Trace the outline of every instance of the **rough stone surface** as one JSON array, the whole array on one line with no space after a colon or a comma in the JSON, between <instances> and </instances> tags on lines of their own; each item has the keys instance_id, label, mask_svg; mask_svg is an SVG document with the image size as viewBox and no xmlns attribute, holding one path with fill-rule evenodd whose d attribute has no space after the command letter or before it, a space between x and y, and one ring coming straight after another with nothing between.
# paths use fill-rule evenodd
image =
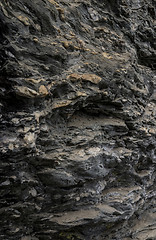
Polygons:
<instances>
[{"instance_id":1,"label":"rough stone surface","mask_svg":"<svg viewBox=\"0 0 156 240\"><path fill-rule=\"evenodd\" d=\"M156 158L156 18L156 0L88 0L84 1L58 0L0 0L0 135L0 240L131 240L156 240L156 176L155 172Z\"/></svg>"}]
</instances>

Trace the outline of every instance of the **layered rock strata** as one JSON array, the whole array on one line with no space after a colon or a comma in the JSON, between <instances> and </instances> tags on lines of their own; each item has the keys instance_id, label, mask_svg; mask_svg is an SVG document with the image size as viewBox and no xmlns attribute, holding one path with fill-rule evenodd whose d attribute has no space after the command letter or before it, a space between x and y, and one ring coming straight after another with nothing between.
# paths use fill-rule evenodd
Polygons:
<instances>
[{"instance_id":1,"label":"layered rock strata","mask_svg":"<svg viewBox=\"0 0 156 240\"><path fill-rule=\"evenodd\" d=\"M149 0L95 0L80 1L62 0L1 0L0 7L0 151L0 240L63 240L67 239L76 240L152 240L156 239L156 176L155 172L156 158L156 36L155 0Z\"/></svg>"}]
</instances>

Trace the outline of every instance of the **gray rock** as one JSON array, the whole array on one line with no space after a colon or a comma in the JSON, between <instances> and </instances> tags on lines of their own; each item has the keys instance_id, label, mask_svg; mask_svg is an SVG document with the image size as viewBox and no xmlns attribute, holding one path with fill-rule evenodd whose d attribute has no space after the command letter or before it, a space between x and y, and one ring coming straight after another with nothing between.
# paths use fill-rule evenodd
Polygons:
<instances>
[{"instance_id":1,"label":"gray rock","mask_svg":"<svg viewBox=\"0 0 156 240\"><path fill-rule=\"evenodd\" d=\"M132 239L145 240L156 239L156 177L155 173L156 155L156 86L155 81L156 59L155 4L153 0L147 1L143 0L91 1L25 0L1 0L0 5L0 215L0 239L5 240L49 240L53 239L58 240L128 240Z\"/></svg>"}]
</instances>

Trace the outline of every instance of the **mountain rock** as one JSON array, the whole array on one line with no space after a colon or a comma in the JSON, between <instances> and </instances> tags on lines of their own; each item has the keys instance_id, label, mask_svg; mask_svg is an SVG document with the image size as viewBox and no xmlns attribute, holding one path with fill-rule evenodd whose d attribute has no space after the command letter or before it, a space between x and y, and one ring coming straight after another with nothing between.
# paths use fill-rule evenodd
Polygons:
<instances>
[{"instance_id":1,"label":"mountain rock","mask_svg":"<svg viewBox=\"0 0 156 240\"><path fill-rule=\"evenodd\" d=\"M89 0L85 1L57 0L1 0L0 5L0 176L0 239L5 240L128 240L156 240L156 86L156 4L154 0Z\"/></svg>"}]
</instances>

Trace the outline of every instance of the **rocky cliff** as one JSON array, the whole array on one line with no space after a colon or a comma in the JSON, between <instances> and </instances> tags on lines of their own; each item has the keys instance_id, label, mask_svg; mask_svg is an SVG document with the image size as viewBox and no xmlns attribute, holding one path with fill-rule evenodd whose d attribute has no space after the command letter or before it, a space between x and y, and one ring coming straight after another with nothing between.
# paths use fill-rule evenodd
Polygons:
<instances>
[{"instance_id":1,"label":"rocky cliff","mask_svg":"<svg viewBox=\"0 0 156 240\"><path fill-rule=\"evenodd\" d=\"M156 159L156 19L156 0L78 0L0 0L0 135L0 240L131 240L156 240L156 175L155 171Z\"/></svg>"}]
</instances>

